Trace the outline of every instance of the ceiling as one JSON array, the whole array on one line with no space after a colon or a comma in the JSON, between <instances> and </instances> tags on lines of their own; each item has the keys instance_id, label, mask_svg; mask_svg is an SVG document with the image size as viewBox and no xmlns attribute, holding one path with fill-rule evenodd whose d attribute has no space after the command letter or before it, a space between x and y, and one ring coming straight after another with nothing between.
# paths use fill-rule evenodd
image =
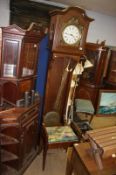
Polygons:
<instances>
[{"instance_id":1,"label":"ceiling","mask_svg":"<svg viewBox=\"0 0 116 175\"><path fill-rule=\"evenodd\" d=\"M112 16L116 17L116 0L32 0L30 1L41 2L46 4L50 4L56 6L63 7L74 6L78 6L86 10L88 10L98 12L103 14Z\"/></svg>"}]
</instances>

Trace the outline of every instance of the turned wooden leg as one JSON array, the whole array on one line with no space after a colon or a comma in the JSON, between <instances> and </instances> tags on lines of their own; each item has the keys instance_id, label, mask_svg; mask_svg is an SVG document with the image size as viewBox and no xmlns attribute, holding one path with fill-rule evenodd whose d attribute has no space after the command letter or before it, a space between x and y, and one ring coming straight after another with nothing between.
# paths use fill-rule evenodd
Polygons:
<instances>
[{"instance_id":1,"label":"turned wooden leg","mask_svg":"<svg viewBox=\"0 0 116 175\"><path fill-rule=\"evenodd\" d=\"M73 170L72 163L72 151L73 151L71 147L69 147L67 151L67 159L66 168L65 175L72 175Z\"/></svg>"}]
</instances>

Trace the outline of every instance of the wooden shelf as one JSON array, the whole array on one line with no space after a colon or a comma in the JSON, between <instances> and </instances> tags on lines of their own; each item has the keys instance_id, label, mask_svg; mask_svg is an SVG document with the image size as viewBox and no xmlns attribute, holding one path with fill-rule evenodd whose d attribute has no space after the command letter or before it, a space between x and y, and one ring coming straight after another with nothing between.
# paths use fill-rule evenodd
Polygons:
<instances>
[{"instance_id":1,"label":"wooden shelf","mask_svg":"<svg viewBox=\"0 0 116 175\"><path fill-rule=\"evenodd\" d=\"M2 168L2 174L0 175L10 175L8 174L13 175L18 175L18 172L14 169L6 165L2 164L1 170Z\"/></svg>"},{"instance_id":2,"label":"wooden shelf","mask_svg":"<svg viewBox=\"0 0 116 175\"><path fill-rule=\"evenodd\" d=\"M1 143L2 147L3 145L16 144L20 142L17 140L17 139L10 136L4 134L0 134Z\"/></svg>"},{"instance_id":3,"label":"wooden shelf","mask_svg":"<svg viewBox=\"0 0 116 175\"><path fill-rule=\"evenodd\" d=\"M14 154L5 150L6 149L1 149L1 161L3 162L7 162L12 160L19 159L17 158L19 157Z\"/></svg>"}]
</instances>

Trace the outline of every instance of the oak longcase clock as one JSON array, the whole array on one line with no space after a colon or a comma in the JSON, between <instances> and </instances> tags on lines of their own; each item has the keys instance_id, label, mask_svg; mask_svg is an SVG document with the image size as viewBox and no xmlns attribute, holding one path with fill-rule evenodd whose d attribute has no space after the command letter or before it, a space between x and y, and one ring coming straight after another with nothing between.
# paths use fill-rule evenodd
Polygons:
<instances>
[{"instance_id":1,"label":"oak longcase clock","mask_svg":"<svg viewBox=\"0 0 116 175\"><path fill-rule=\"evenodd\" d=\"M50 13L51 17L50 30L50 41L52 48L52 52L74 55L80 55L84 53L84 49L86 40L87 33L89 25L90 22L94 20L88 17L87 16L84 10L77 7L71 7L61 11L59 10L53 11Z\"/></svg>"},{"instance_id":2,"label":"oak longcase clock","mask_svg":"<svg viewBox=\"0 0 116 175\"><path fill-rule=\"evenodd\" d=\"M78 63L85 52L85 45L88 29L90 22L94 20L86 16L86 14L84 10L77 7L69 7L69 8L62 10L57 10L50 12L51 19L50 22L49 37L49 41L51 53L52 58L48 68L48 76L46 85L45 108L44 113L55 110L56 111L61 115L59 116L65 116L65 109L68 97L69 92L69 88L71 80L71 75L75 66ZM60 107L56 107L56 104L59 104ZM61 121L63 121L62 118Z\"/></svg>"}]
</instances>

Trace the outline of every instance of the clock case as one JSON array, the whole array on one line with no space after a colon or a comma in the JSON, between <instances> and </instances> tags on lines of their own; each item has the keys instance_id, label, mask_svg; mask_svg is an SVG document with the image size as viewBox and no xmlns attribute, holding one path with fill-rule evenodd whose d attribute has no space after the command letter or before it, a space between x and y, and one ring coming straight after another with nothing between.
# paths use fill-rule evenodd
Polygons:
<instances>
[{"instance_id":1,"label":"clock case","mask_svg":"<svg viewBox=\"0 0 116 175\"><path fill-rule=\"evenodd\" d=\"M51 19L50 26L50 33L49 37L50 41L50 47L52 48L52 52L55 53L61 53L71 55L80 55L84 54L85 44L86 39L87 35L87 33L89 25L90 22L94 20L93 19L88 17L83 9L81 9L77 7L70 7L66 9L61 11L59 10L57 10L50 12ZM62 33L65 27L69 25L73 25L77 26L79 30L81 33L81 37L79 41L73 45L69 45L64 42L62 37Z\"/></svg>"},{"instance_id":2,"label":"clock case","mask_svg":"<svg viewBox=\"0 0 116 175\"><path fill-rule=\"evenodd\" d=\"M44 108L44 114L46 114L50 111L57 111L59 114L61 118L60 119L62 123L64 122L65 118L66 107L69 94L71 79L74 68L80 60L83 55L85 55L85 43L87 35L89 24L94 19L88 18L84 10L77 7L70 7L66 9L61 11L57 10L50 12L51 18L50 23L49 36L49 40L51 55L51 59L48 67L48 71L46 87L45 99ZM70 25L76 25L78 28L83 27L83 29L81 35L81 39L79 43L74 45L68 45L62 41L62 32L65 26ZM68 65L70 65L70 69L68 66L68 70L66 73L65 69L66 70ZM57 105L59 107L56 107L56 103Z\"/></svg>"}]
</instances>

